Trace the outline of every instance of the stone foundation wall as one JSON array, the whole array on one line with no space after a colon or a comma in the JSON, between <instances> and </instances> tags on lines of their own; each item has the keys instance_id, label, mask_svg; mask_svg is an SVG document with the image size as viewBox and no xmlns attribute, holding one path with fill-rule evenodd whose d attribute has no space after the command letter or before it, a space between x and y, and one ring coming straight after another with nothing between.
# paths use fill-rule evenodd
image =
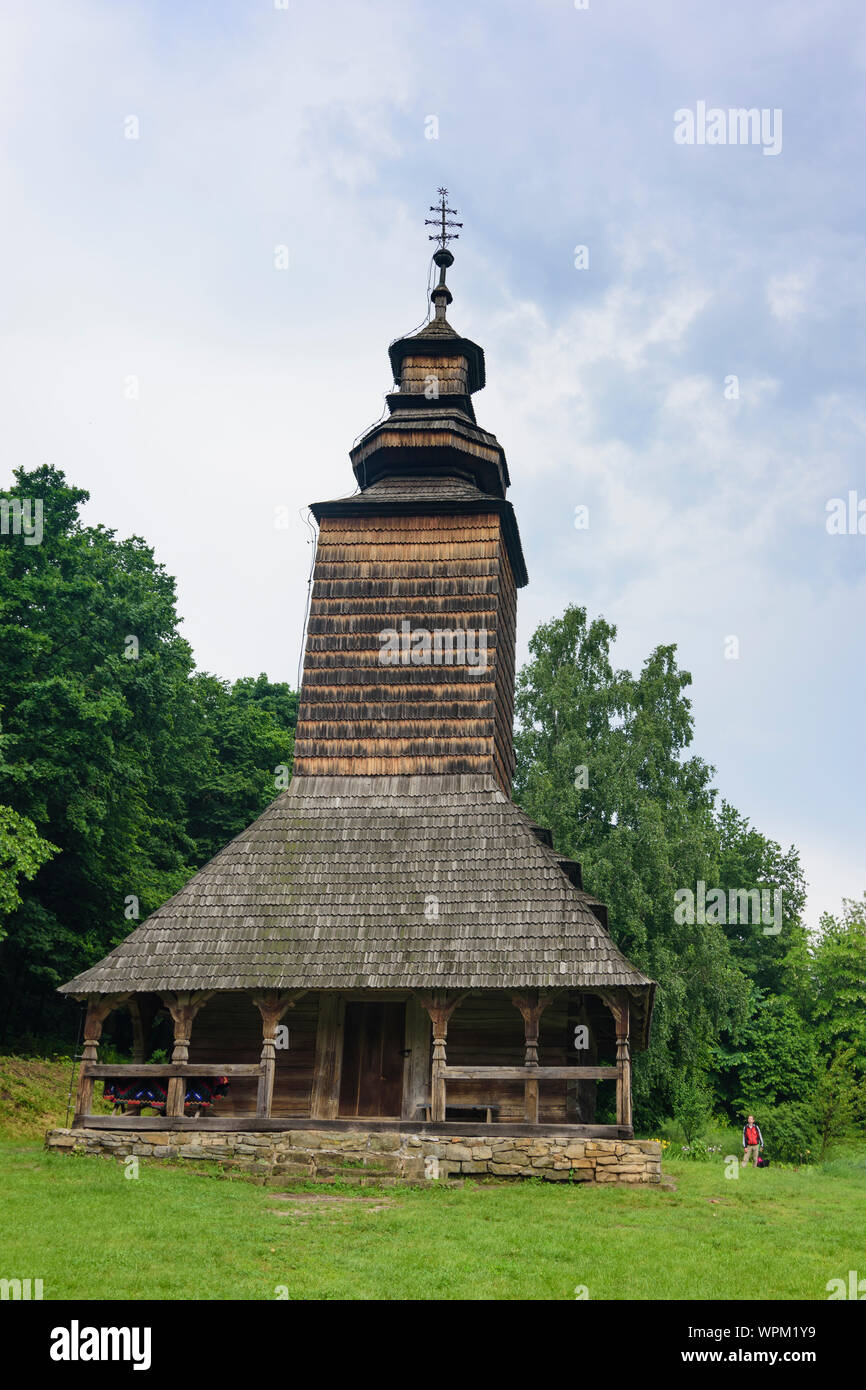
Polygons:
<instances>
[{"instance_id":1,"label":"stone foundation wall","mask_svg":"<svg viewBox=\"0 0 866 1390\"><path fill-rule=\"evenodd\" d=\"M48 1132L45 1145L51 1150L162 1159L207 1160L263 1178L278 1177L388 1184L443 1180L460 1176L513 1178L538 1177L548 1180L608 1183L659 1183L661 1178L661 1150L658 1142L540 1136L529 1138L483 1138L354 1131L323 1131L302 1129L262 1133L173 1130L143 1130L59 1129Z\"/></svg>"}]
</instances>

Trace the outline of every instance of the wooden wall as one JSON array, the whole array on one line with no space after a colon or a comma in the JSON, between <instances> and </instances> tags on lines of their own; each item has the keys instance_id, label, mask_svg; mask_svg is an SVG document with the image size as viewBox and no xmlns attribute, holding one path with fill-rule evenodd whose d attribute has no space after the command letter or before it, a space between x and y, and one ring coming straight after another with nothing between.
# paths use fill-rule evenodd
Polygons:
<instances>
[{"instance_id":1,"label":"wooden wall","mask_svg":"<svg viewBox=\"0 0 866 1390\"><path fill-rule=\"evenodd\" d=\"M490 772L508 792L513 770L512 735L516 592L498 514L470 515L323 517L318 541L293 768L300 775L403 775ZM404 619L413 629L487 631L487 667L476 674L469 665L381 664L379 634L386 629L400 630Z\"/></svg>"},{"instance_id":2,"label":"wooden wall","mask_svg":"<svg viewBox=\"0 0 866 1390\"><path fill-rule=\"evenodd\" d=\"M249 996L239 991L216 994L195 1018L192 1030L189 1061L215 1063L255 1063L260 1060L262 1045L262 1017ZM310 1111L318 1004L318 994L302 997L286 1014L282 1022L289 1028L289 1049L277 1049L272 1117L308 1116ZM256 1112L256 1080L232 1080L226 1097L219 1100L217 1114L227 1117Z\"/></svg>"},{"instance_id":3,"label":"wooden wall","mask_svg":"<svg viewBox=\"0 0 866 1390\"><path fill-rule=\"evenodd\" d=\"M447 1063L456 1066L493 1066L524 1064L524 1025L519 1012L504 993L466 997L451 1017L447 1041ZM556 998L542 1014L539 1041L539 1065L556 1065L608 1063L615 1059L615 1034L608 1010L594 997L571 993ZM192 1028L190 1063L257 1063L261 1053L261 1016L247 994L219 993L198 1013ZM313 992L303 997L284 1017L290 1033L290 1049L277 1051L272 1117L307 1117L311 1114L320 1001L327 998ZM431 1030L428 1017L414 998L406 1000L406 1058L403 1088L403 1117L417 1118L416 1106L429 1100ZM542 1082L540 1088L540 1123L593 1123L597 1082ZM523 1122L524 1100L523 1082L448 1082L448 1101L470 1105L499 1104L499 1122ZM235 1080L215 1113L228 1117L255 1112L256 1082ZM588 1055L573 1050L574 1025L587 1020L593 1045ZM320 1117L335 1118L341 1051L332 1087L334 1106L319 1109ZM336 1046L342 1049L343 1033L335 1013ZM339 1011L339 996L327 996L328 1008ZM319 1034L320 1050L328 1039Z\"/></svg>"},{"instance_id":4,"label":"wooden wall","mask_svg":"<svg viewBox=\"0 0 866 1390\"><path fill-rule=\"evenodd\" d=\"M472 996L461 1003L451 1018L447 1041L447 1063L456 1066L523 1066L525 1051L523 1018L507 996ZM524 1115L524 1087L522 1082L447 1082L447 1102L481 1105L489 1101L499 1105L498 1122L522 1122ZM586 1059L569 1052L569 1001L566 995L551 1003L541 1016L539 1039L539 1065L561 1066ZM541 1123L563 1123L570 1120L568 1098L571 1083L551 1081L540 1084L539 1118Z\"/></svg>"},{"instance_id":5,"label":"wooden wall","mask_svg":"<svg viewBox=\"0 0 866 1390\"><path fill-rule=\"evenodd\" d=\"M401 371L400 394L426 394L431 377L435 378L439 395L466 395L468 391L468 359L464 356L443 353L438 355L424 354L416 355L410 354L404 355Z\"/></svg>"}]
</instances>

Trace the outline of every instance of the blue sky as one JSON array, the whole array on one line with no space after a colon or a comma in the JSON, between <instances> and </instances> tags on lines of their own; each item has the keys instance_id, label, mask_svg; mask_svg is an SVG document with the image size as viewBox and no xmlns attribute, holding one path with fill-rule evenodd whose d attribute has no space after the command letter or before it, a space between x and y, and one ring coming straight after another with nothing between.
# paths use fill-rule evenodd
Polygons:
<instances>
[{"instance_id":1,"label":"blue sky","mask_svg":"<svg viewBox=\"0 0 866 1390\"><path fill-rule=\"evenodd\" d=\"M681 664L692 673L697 750L716 766L718 789L770 836L799 846L810 885L809 919L866 889L863 690L866 673L866 535L828 535L826 503L853 490L865 500L863 127L866 102L866 12L860 3L593 0L581 11L569 0L371 3L71 3L44 1L0 18L0 176L2 183L4 470L51 461L93 494L88 518L145 536L178 582L180 610L199 665L228 677L259 672L296 680L310 550L300 513L308 502L352 491L348 447L382 409L389 341L422 321L429 251L422 219L442 183L465 223L453 272L451 322L486 348L488 387L475 401L479 419L506 447L531 583L520 595L520 655L535 625L576 601L618 624L617 661L636 667L656 643L677 642ZM707 107L782 110L782 152L766 156L759 145L677 145L673 113ZM572 525L579 504L589 506L589 530ZM589 247L589 269L575 269L575 246ZM288 270L275 269L274 247L288 247ZM724 658L729 635L740 639L739 659ZM275 527L275 508L288 508L289 526Z\"/></svg>"}]
</instances>

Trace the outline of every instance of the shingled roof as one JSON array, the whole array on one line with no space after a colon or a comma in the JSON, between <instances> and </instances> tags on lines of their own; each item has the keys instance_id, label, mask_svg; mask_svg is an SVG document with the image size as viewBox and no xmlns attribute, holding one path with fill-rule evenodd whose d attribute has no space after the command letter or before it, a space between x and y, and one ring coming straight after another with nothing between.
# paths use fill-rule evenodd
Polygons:
<instances>
[{"instance_id":1,"label":"shingled roof","mask_svg":"<svg viewBox=\"0 0 866 1390\"><path fill-rule=\"evenodd\" d=\"M587 990L618 986L628 988L633 998L633 1042L645 1046L655 985L624 958L593 911L593 899L572 885L553 850L540 839L530 820L486 774L406 777L298 777L268 808L103 960L61 988L72 995L196 989L419 989L510 990L530 987Z\"/></svg>"}]
</instances>

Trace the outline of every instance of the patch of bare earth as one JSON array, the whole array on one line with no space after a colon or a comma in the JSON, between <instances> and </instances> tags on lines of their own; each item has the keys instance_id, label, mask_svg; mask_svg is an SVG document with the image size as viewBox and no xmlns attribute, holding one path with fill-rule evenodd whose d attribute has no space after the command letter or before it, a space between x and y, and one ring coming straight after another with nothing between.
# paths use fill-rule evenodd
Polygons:
<instances>
[{"instance_id":1,"label":"patch of bare earth","mask_svg":"<svg viewBox=\"0 0 866 1390\"><path fill-rule=\"evenodd\" d=\"M347 1195L348 1196L314 1193L288 1193L284 1194L269 1194L272 1200L289 1204L281 1208L271 1208L273 1214L281 1217L286 1216L306 1218L313 1212L338 1212L347 1208L363 1209L370 1212L379 1212L392 1205L392 1201L383 1198Z\"/></svg>"}]
</instances>

